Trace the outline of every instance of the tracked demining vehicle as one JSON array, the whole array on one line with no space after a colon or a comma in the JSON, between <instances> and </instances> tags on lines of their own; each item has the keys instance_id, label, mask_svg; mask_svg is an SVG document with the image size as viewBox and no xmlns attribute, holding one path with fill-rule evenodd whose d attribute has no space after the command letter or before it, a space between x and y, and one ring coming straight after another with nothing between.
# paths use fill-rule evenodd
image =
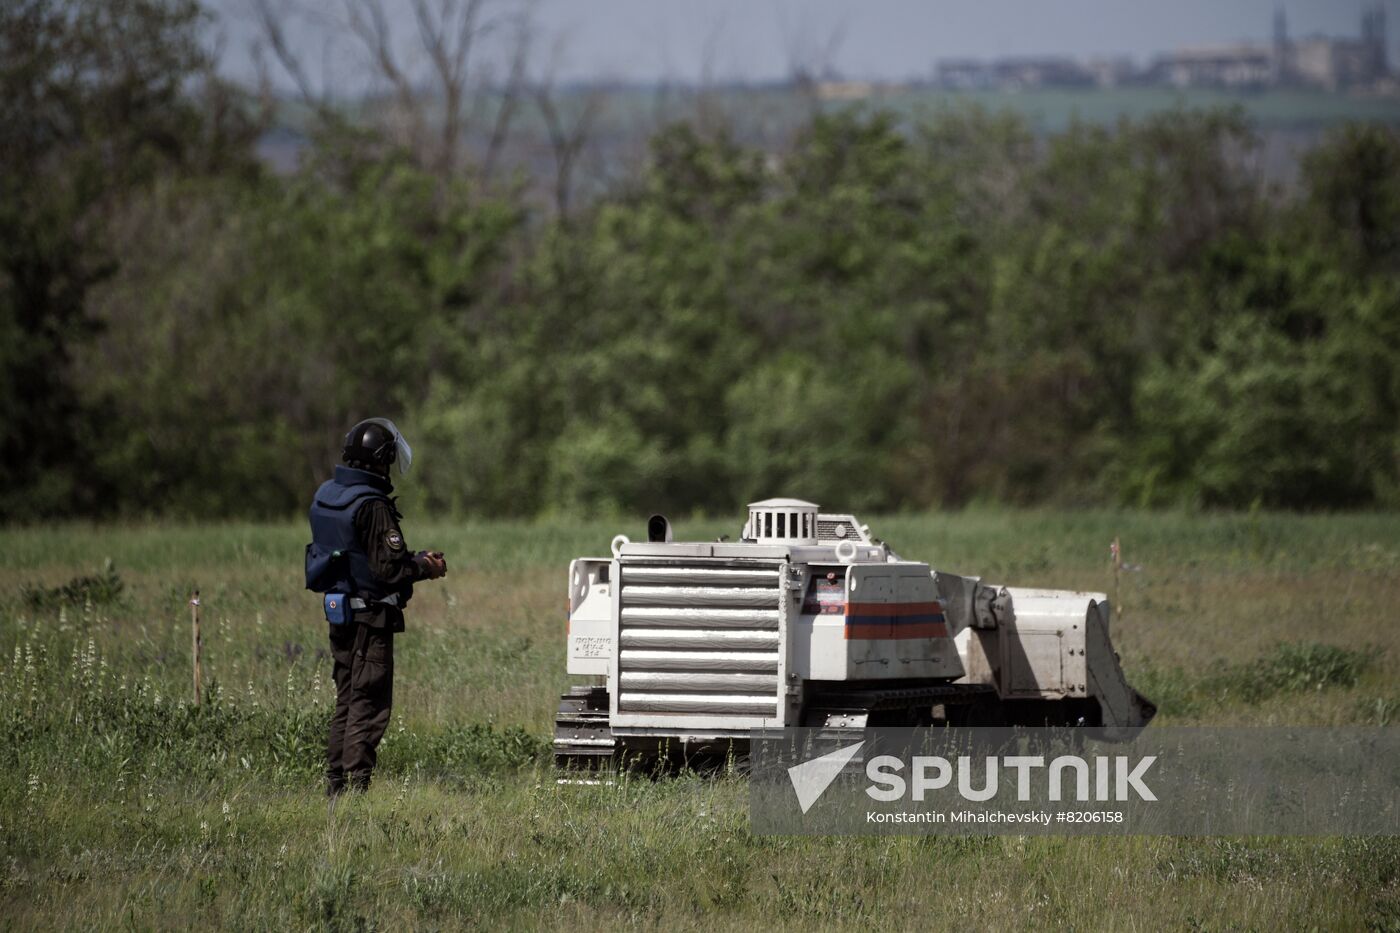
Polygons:
<instances>
[{"instance_id":1,"label":"tracked demining vehicle","mask_svg":"<svg viewBox=\"0 0 1400 933\"><path fill-rule=\"evenodd\" d=\"M752 503L739 541L674 542L665 517L651 517L646 543L615 537L610 558L576 558L569 567L567 673L591 677L593 683L574 687L561 700L553 743L559 767L592 769L624 761L710 761L745 754L752 733L802 726L858 732L874 726L969 725L1085 726L1127 731L1147 724L1156 708L1126 682L1110 639L1110 606L1104 594L999 586L904 559L849 514L820 513L817 505L791 498Z\"/></svg>"}]
</instances>

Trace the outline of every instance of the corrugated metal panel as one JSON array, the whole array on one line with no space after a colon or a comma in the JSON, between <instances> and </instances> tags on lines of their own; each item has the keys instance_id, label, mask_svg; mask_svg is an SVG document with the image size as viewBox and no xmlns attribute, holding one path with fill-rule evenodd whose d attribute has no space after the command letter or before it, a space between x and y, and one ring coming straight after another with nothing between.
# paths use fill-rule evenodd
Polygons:
<instances>
[{"instance_id":1,"label":"corrugated metal panel","mask_svg":"<svg viewBox=\"0 0 1400 933\"><path fill-rule=\"evenodd\" d=\"M641 693L622 692L619 707L634 712L728 714L775 715L776 697L751 695Z\"/></svg>"},{"instance_id":2,"label":"corrugated metal panel","mask_svg":"<svg viewBox=\"0 0 1400 933\"><path fill-rule=\"evenodd\" d=\"M635 670L648 671L705 671L709 670L742 671L771 671L776 673L778 668L777 652L734 651L623 650L620 655L620 666L623 672Z\"/></svg>"},{"instance_id":3,"label":"corrugated metal panel","mask_svg":"<svg viewBox=\"0 0 1400 933\"><path fill-rule=\"evenodd\" d=\"M656 586L629 584L624 578L622 594L624 608L643 606L656 607L767 607L775 605L776 586L763 588L752 587L696 586Z\"/></svg>"},{"instance_id":4,"label":"corrugated metal panel","mask_svg":"<svg viewBox=\"0 0 1400 933\"><path fill-rule=\"evenodd\" d=\"M621 636L621 648L665 648L698 649L709 647L726 650L741 649L772 650L776 652L778 645L778 633L773 631L635 628L624 625Z\"/></svg>"},{"instance_id":5,"label":"corrugated metal panel","mask_svg":"<svg viewBox=\"0 0 1400 933\"><path fill-rule=\"evenodd\" d=\"M638 607L622 609L621 617L624 624L723 629L727 628L768 629L776 630L779 624L779 614L777 610L751 609L726 609L679 607Z\"/></svg>"},{"instance_id":6,"label":"corrugated metal panel","mask_svg":"<svg viewBox=\"0 0 1400 933\"><path fill-rule=\"evenodd\" d=\"M682 672L650 672L633 671L621 673L622 689L669 692L710 692L777 693L777 674L752 674L728 672L710 673Z\"/></svg>"},{"instance_id":7,"label":"corrugated metal panel","mask_svg":"<svg viewBox=\"0 0 1400 933\"><path fill-rule=\"evenodd\" d=\"M620 567L620 633L618 713L694 715L777 715L782 565L775 563L627 562Z\"/></svg>"},{"instance_id":8,"label":"corrugated metal panel","mask_svg":"<svg viewBox=\"0 0 1400 933\"><path fill-rule=\"evenodd\" d=\"M623 582L647 585L676 584L686 586L747 586L776 587L779 582L777 569L759 569L726 567L700 568L692 566L639 566L625 563L622 568Z\"/></svg>"}]
</instances>

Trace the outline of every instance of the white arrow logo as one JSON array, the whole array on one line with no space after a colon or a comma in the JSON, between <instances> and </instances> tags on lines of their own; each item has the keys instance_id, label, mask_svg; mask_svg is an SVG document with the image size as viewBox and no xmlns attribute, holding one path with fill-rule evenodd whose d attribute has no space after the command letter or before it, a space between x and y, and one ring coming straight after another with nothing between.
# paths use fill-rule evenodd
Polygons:
<instances>
[{"instance_id":1,"label":"white arrow logo","mask_svg":"<svg viewBox=\"0 0 1400 933\"><path fill-rule=\"evenodd\" d=\"M860 748L864 745L864 741L849 746L789 768L788 773L804 815L822 795Z\"/></svg>"}]
</instances>

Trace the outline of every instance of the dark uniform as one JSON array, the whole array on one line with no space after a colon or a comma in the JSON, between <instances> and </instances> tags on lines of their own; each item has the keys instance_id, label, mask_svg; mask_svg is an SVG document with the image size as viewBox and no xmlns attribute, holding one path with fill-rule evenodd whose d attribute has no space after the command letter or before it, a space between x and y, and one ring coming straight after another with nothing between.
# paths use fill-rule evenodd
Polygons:
<instances>
[{"instance_id":1,"label":"dark uniform","mask_svg":"<svg viewBox=\"0 0 1400 933\"><path fill-rule=\"evenodd\" d=\"M351 454L365 455L347 441L348 466L337 466L334 477L319 488L310 511L313 540L307 549L307 587L324 594L337 698L327 744L327 790L333 797L348 788L367 789L377 758L377 748L389 723L392 705L395 634L404 631L403 608L411 598L415 581L440 577L446 568L440 554L410 553L403 538L385 462L350 460ZM354 439L364 423L351 430Z\"/></svg>"},{"instance_id":2,"label":"dark uniform","mask_svg":"<svg viewBox=\"0 0 1400 933\"><path fill-rule=\"evenodd\" d=\"M377 749L391 718L394 664L394 634L404 631L403 607L411 596L413 582L420 578L418 566L407 551L399 524L400 515L389 500L369 500L356 513L354 525L367 554L369 566L379 584L398 595L398 605L370 602L364 610L355 610L351 624L329 626L334 681L336 688L336 706L330 725L327 753L327 787L334 794L349 784L359 790L367 787L377 759Z\"/></svg>"}]
</instances>

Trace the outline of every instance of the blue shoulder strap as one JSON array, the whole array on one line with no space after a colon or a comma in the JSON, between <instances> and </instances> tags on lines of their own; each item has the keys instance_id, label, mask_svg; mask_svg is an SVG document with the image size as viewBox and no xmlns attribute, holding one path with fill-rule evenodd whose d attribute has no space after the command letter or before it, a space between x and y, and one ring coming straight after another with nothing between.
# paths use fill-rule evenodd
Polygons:
<instances>
[{"instance_id":1,"label":"blue shoulder strap","mask_svg":"<svg viewBox=\"0 0 1400 933\"><path fill-rule=\"evenodd\" d=\"M316 502L323 507L340 510L348 508L365 498L387 498L382 491L368 484L360 484L341 486L332 481L325 484L317 491Z\"/></svg>"}]
</instances>

